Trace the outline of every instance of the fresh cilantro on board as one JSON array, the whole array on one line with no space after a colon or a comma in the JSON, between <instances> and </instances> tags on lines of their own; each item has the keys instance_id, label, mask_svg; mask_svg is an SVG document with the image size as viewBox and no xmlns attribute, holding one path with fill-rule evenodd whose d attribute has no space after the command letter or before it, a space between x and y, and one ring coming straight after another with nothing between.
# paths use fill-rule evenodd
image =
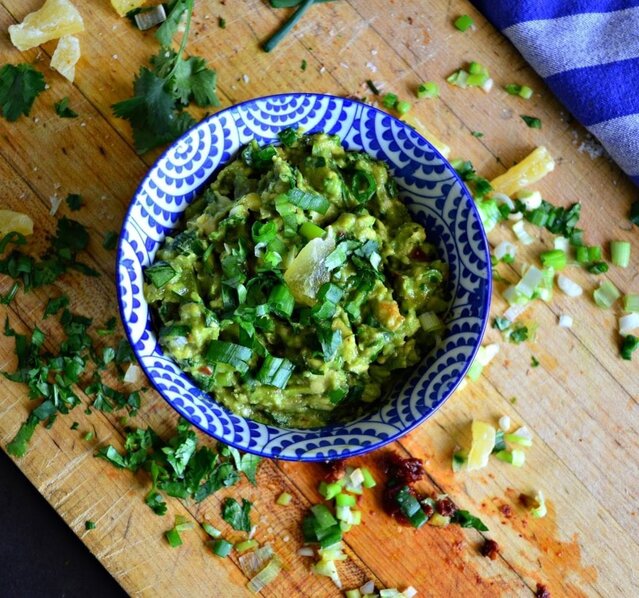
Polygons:
<instances>
[{"instance_id":1,"label":"fresh cilantro on board","mask_svg":"<svg viewBox=\"0 0 639 598\"><path fill-rule=\"evenodd\" d=\"M175 435L165 442L150 429L139 429L131 430L127 433L124 449L122 453L110 445L100 448L95 455L106 460L116 467L137 471L142 468L150 474L152 485L146 496L145 502L156 514L163 515L166 511L166 504L161 491L170 496L184 499L191 498L196 502L200 502L221 488L233 486L239 482L241 471L254 484L259 457L240 453L220 443L215 451L205 446L198 446L197 438L193 429L185 420L180 419Z\"/></svg>"},{"instance_id":2,"label":"fresh cilantro on board","mask_svg":"<svg viewBox=\"0 0 639 598\"><path fill-rule=\"evenodd\" d=\"M0 68L0 108L5 119L12 122L17 120L22 115L28 116L35 99L45 88L45 80L43 74L31 65L26 63L16 65L8 64Z\"/></svg>"},{"instance_id":3,"label":"fresh cilantro on board","mask_svg":"<svg viewBox=\"0 0 639 598\"><path fill-rule=\"evenodd\" d=\"M240 531L250 532L251 528L250 511L252 507L252 503L246 499L242 499L242 504L230 497L227 497L224 502L221 510L223 519L235 530Z\"/></svg>"},{"instance_id":4,"label":"fresh cilantro on board","mask_svg":"<svg viewBox=\"0 0 639 598\"><path fill-rule=\"evenodd\" d=\"M465 510L457 510L454 514L451 519L451 523L457 524L464 528L473 528L480 531L488 531L488 529L484 523L478 518L474 516Z\"/></svg>"},{"instance_id":5,"label":"fresh cilantro on board","mask_svg":"<svg viewBox=\"0 0 639 598\"><path fill-rule=\"evenodd\" d=\"M82 197L78 194L68 194L65 200L68 206L71 211L79 211L82 206Z\"/></svg>"},{"instance_id":6,"label":"fresh cilantro on board","mask_svg":"<svg viewBox=\"0 0 639 598\"><path fill-rule=\"evenodd\" d=\"M168 17L155 34L162 46L158 54L150 59L152 68L142 67L134 82L134 94L132 98L118 102L112 106L115 115L129 121L132 126L135 148L141 154L174 140L194 124L195 120L185 109L192 102L201 107L220 106L216 92L216 73L208 67L204 59L194 56L184 59L183 55L189 32L194 0L178 0L170 3ZM185 27L179 48L175 52L170 46L182 20L185 19Z\"/></svg>"},{"instance_id":7,"label":"fresh cilantro on board","mask_svg":"<svg viewBox=\"0 0 639 598\"><path fill-rule=\"evenodd\" d=\"M65 96L64 98L54 104L55 113L62 118L78 118L78 113L77 113L69 107L69 98Z\"/></svg>"}]
</instances>

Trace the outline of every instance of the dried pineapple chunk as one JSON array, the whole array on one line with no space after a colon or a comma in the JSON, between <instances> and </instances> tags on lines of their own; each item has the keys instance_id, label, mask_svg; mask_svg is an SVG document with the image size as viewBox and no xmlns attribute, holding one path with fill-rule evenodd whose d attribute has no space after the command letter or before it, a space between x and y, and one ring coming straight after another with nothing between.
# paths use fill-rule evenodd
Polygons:
<instances>
[{"instance_id":1,"label":"dried pineapple chunk","mask_svg":"<svg viewBox=\"0 0 639 598\"><path fill-rule=\"evenodd\" d=\"M80 57L80 46L78 38L74 36L65 36L60 39L51 60L50 66L73 83L75 74L75 66Z\"/></svg>"},{"instance_id":2,"label":"dried pineapple chunk","mask_svg":"<svg viewBox=\"0 0 639 598\"><path fill-rule=\"evenodd\" d=\"M22 23L8 27L12 44L21 51L25 51L49 41L84 31L84 24L81 15L69 0L46 0L43 6L38 10L26 16Z\"/></svg>"},{"instance_id":3,"label":"dried pineapple chunk","mask_svg":"<svg viewBox=\"0 0 639 598\"><path fill-rule=\"evenodd\" d=\"M555 163L549 151L543 146L539 146L525 158L520 162L501 175L490 182L495 192L503 193L511 197L515 195L517 191L521 190L535 183L554 170Z\"/></svg>"},{"instance_id":4,"label":"dried pineapple chunk","mask_svg":"<svg viewBox=\"0 0 639 598\"><path fill-rule=\"evenodd\" d=\"M11 232L15 232L24 235L31 235L33 232L33 221L28 215L10 210L0 210L0 238Z\"/></svg>"},{"instance_id":5,"label":"dried pineapple chunk","mask_svg":"<svg viewBox=\"0 0 639 598\"><path fill-rule=\"evenodd\" d=\"M110 0L113 7L118 13L121 16L125 16L129 12L140 7L145 4L147 0Z\"/></svg>"}]
</instances>

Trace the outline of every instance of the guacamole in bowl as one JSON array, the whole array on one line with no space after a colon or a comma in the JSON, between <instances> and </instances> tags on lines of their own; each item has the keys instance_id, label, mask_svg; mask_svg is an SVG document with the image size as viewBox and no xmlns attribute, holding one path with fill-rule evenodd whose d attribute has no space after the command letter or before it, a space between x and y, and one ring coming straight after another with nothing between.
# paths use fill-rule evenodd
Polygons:
<instances>
[{"instance_id":1,"label":"guacamole in bowl","mask_svg":"<svg viewBox=\"0 0 639 598\"><path fill-rule=\"evenodd\" d=\"M422 225L414 221L398 196L398 188L386 164L362 152L346 150L338 136L321 133L303 135L291 127L279 132L279 143L249 143L213 180L185 212L182 223L165 238L152 263L146 267L144 293L154 315L160 345L201 388L234 413L251 420L293 428L320 427L332 422L352 420L374 409L403 370L415 366L432 349L443 327L440 315L448 309L447 290L448 268Z\"/></svg>"}]
</instances>

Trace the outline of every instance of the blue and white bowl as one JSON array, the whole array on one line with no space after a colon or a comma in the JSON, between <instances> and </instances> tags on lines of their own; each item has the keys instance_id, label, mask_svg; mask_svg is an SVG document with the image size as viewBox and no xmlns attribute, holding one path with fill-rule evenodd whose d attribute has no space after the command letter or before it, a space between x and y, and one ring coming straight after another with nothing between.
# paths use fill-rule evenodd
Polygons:
<instances>
[{"instance_id":1,"label":"blue and white bowl","mask_svg":"<svg viewBox=\"0 0 639 598\"><path fill-rule=\"evenodd\" d=\"M384 112L354 100L320 94L290 93L255 99L233 106L205 119L175 142L150 170L138 188L124 221L117 256L117 288L122 321L134 352L153 386L178 413L204 432L231 446L266 457L303 461L318 461L360 455L394 441L429 418L446 400L462 380L480 344L489 314L491 279L488 245L473 201L453 169L428 141L412 128ZM403 374L380 409L349 423L313 429L290 429L263 424L235 415L202 390L161 349L152 326L149 309L143 294L143 268L151 264L167 233L176 227L187 205L203 190L214 174L236 156L237 150L253 139L266 144L277 140L277 132L288 127L300 127L306 132L325 132L338 135L349 150L361 150L390 165L402 198L414 218L426 228L429 239L437 244L442 259L449 263L452 303L445 319L447 328L441 344L410 372Z\"/></svg>"}]
</instances>

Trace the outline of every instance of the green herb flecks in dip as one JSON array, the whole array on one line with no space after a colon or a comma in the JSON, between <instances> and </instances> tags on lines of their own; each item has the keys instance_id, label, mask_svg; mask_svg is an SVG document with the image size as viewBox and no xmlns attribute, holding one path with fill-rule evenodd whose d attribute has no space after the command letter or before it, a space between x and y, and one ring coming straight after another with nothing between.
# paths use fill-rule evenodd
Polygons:
<instances>
[{"instance_id":1,"label":"green herb flecks in dip","mask_svg":"<svg viewBox=\"0 0 639 598\"><path fill-rule=\"evenodd\" d=\"M159 340L164 350L205 390L237 414L260 421L293 427L321 426L330 421L350 419L371 408L390 385L393 372L417 364L431 347L442 323L436 315L447 308L443 290L448 267L437 258L434 246L426 242L424 227L412 221L405 206L397 199L397 189L386 165L365 154L345 151L338 138L322 134L299 136L290 128L280 134L282 146L250 144L220 173L208 190L185 211L186 227L166 239L153 264L145 270L145 295L157 315Z\"/></svg>"}]
</instances>

